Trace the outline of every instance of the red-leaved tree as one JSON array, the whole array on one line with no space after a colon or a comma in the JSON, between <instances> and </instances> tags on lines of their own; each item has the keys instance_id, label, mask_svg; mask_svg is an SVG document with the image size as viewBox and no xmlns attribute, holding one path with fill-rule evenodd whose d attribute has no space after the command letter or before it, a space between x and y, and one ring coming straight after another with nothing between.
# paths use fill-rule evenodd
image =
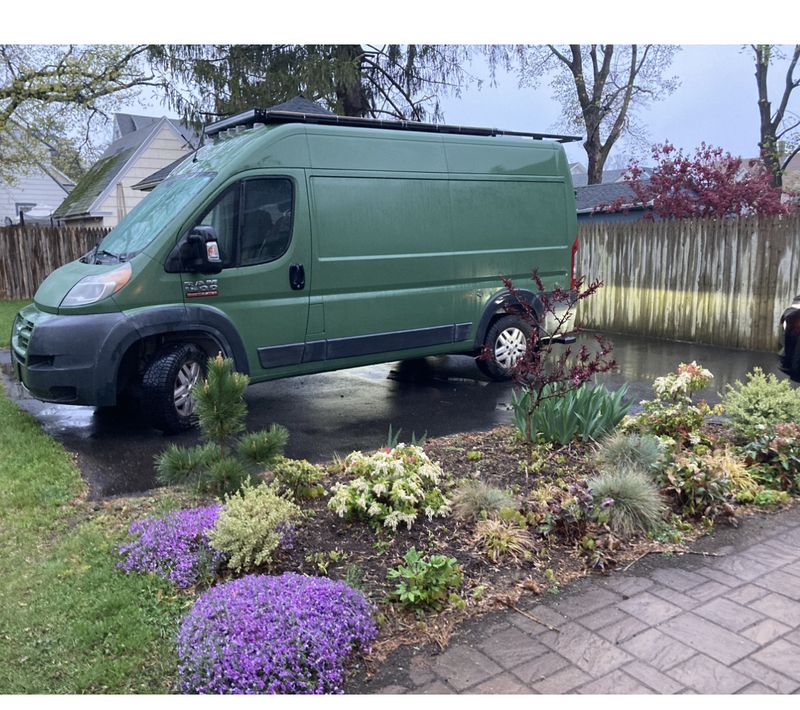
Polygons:
<instances>
[{"instance_id":1,"label":"red-leaved tree","mask_svg":"<svg viewBox=\"0 0 800 710\"><path fill-rule=\"evenodd\" d=\"M790 203L782 202L782 189L773 187L771 174L760 160L746 161L719 148L702 143L692 157L668 143L653 145L652 156L655 167L649 170L649 179L644 178L644 172L637 160L632 163L624 178L635 194L635 202L652 207L652 216L663 218L691 218L700 217L717 218L748 215L781 215L791 211Z\"/></svg>"}]
</instances>

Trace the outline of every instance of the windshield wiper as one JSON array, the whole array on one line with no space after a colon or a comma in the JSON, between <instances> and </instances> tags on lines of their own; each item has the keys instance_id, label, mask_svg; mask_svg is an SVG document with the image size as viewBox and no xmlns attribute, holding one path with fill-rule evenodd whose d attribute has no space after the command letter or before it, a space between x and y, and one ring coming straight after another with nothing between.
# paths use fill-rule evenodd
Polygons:
<instances>
[{"instance_id":1,"label":"windshield wiper","mask_svg":"<svg viewBox=\"0 0 800 710\"><path fill-rule=\"evenodd\" d=\"M93 258L94 263L98 263L98 257L107 257L116 261L125 261L122 255L115 254L106 250L101 250L96 247L94 251Z\"/></svg>"}]
</instances>

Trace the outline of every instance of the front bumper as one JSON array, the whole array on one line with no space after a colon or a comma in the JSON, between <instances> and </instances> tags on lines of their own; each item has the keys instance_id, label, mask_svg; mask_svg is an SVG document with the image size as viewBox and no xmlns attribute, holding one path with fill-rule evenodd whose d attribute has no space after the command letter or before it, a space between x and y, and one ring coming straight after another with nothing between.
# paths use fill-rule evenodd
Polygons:
<instances>
[{"instance_id":1,"label":"front bumper","mask_svg":"<svg viewBox=\"0 0 800 710\"><path fill-rule=\"evenodd\" d=\"M123 353L108 352L109 335L127 320L123 313L64 316L44 313L32 305L20 311L15 320L11 336L12 365L19 381L35 398L48 402L101 406L113 405L116 401L116 377L118 365Z\"/></svg>"}]
</instances>

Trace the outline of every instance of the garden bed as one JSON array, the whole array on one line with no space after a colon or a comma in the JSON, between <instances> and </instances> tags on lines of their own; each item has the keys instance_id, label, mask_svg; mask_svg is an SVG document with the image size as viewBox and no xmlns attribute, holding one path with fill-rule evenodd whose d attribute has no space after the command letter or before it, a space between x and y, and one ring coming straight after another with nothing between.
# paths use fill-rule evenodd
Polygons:
<instances>
[{"instance_id":1,"label":"garden bed","mask_svg":"<svg viewBox=\"0 0 800 710\"><path fill-rule=\"evenodd\" d=\"M712 375L693 362L654 383L655 398L627 418L613 393L564 395L549 422L551 436L528 440L518 426L450 436L415 445L397 444L373 453L356 452L323 468L280 457L288 433L280 427L244 435L241 439L189 451L167 450L159 470L209 488L237 491L228 497L197 500L202 509L183 507L173 520L157 519L133 527L125 569L173 577L175 568L181 569L181 587L202 606L212 587L218 599L238 600L238 585L252 587L256 582L240 582L243 576L267 574L279 584L298 573L315 578L323 597L353 587L371 603L371 621L356 616L357 636L372 648L363 659L369 672L400 645L433 642L445 647L450 634L463 619L500 607L515 607L521 594L550 595L578 577L626 567L650 553L686 553L688 544L718 524L735 524L752 503L774 508L790 501L800 487L800 427L790 422L800 407L797 393L759 373L725 398L730 418L723 423L708 416L721 413L690 396L709 382ZM284 612L289 645L316 632L302 623L304 610ZM365 643L331 645L337 664L354 662L353 652ZM580 427L605 420L596 403L615 411L604 430L588 436ZM282 602L277 597L252 601L270 619ZM233 673L216 680L233 692L246 692ZM250 662L240 653L231 659L217 659L220 668ZM181 667L193 674L210 659L184 661ZM246 456L263 471L248 483ZM203 692L183 671L185 692ZM784 402L781 412L762 411L764 402ZM255 655L272 653L255 638ZM337 681L320 692L341 691ZM220 359L214 366L223 374L228 365ZM208 648L226 648L222 637ZM592 416L579 410L590 405Z\"/></svg>"}]
</instances>

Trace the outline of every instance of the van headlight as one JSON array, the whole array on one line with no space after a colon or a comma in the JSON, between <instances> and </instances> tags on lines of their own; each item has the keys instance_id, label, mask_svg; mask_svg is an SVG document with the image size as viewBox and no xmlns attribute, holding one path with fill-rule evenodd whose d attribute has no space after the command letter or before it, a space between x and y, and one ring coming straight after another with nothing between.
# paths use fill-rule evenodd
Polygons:
<instances>
[{"instance_id":1,"label":"van headlight","mask_svg":"<svg viewBox=\"0 0 800 710\"><path fill-rule=\"evenodd\" d=\"M83 306L94 303L106 298L119 291L130 279L132 275L132 268L129 262L102 274L88 276L82 279L72 287L61 303L61 307L72 307Z\"/></svg>"}]
</instances>

